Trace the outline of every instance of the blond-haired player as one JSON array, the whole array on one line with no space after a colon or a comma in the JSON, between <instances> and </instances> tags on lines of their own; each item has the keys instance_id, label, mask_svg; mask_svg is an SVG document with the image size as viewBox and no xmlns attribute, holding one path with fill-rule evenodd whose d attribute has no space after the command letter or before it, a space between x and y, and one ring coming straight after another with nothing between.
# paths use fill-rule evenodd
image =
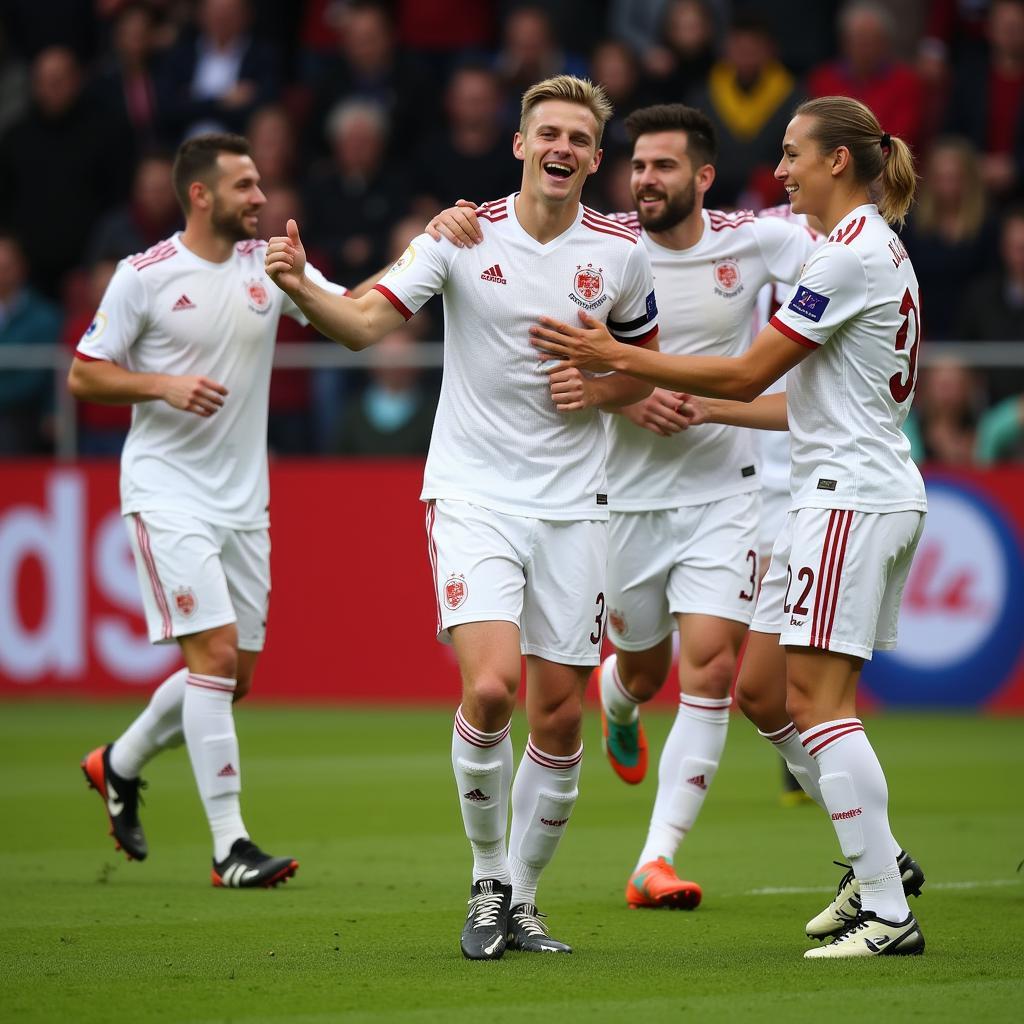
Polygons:
<instances>
[{"instance_id":1,"label":"blond-haired player","mask_svg":"<svg viewBox=\"0 0 1024 1024\"><path fill-rule=\"evenodd\" d=\"M598 663L606 609L605 576L608 507L604 435L598 408L636 402L651 388L623 375L599 376L541 366L529 342L529 327L541 313L605 325L623 343L652 346L658 327L649 259L632 232L580 205L582 184L599 167L601 134L612 110L602 90L585 80L559 75L526 91L512 152L523 162L522 191L481 206L485 240L471 250L420 235L369 295L341 302L303 277L305 259L296 224L267 247L267 271L320 330L352 349L363 349L416 312L431 295L441 292L446 308L444 379L424 479L429 552L437 601L439 638L452 643L462 675L462 703L455 717L451 754L460 807L473 854L472 887L460 948L468 959L498 959L506 949L569 952L572 947L549 936L536 908L537 883L568 824L578 794L583 690L590 670ZM526 709L530 733L514 782L510 725L524 654L526 659ZM506 849L510 785L513 821Z\"/></svg>"},{"instance_id":2,"label":"blond-haired player","mask_svg":"<svg viewBox=\"0 0 1024 1024\"><path fill-rule=\"evenodd\" d=\"M927 504L923 482L901 428L914 394L921 331L918 283L903 245L888 225L902 222L912 202L915 180L912 156L906 144L884 132L870 109L847 97L825 97L800 105L787 128L776 176L784 183L794 211L819 218L829 239L809 260L794 291L745 354L735 359L651 354L621 346L598 326L585 331L546 320L533 329L538 349L572 367L615 370L685 392L750 402L789 370L786 394L765 397L759 404L769 426L789 414L792 504L759 597L738 687L742 707L766 737L800 746L805 767L817 786L859 889L853 920L838 923L834 941L804 954L812 959L922 954L924 937L906 902L906 880L889 824L886 779L856 711L856 689L862 666L874 649L894 647L901 596L923 525ZM785 647L785 688L779 685L778 645Z\"/></svg>"}]
</instances>

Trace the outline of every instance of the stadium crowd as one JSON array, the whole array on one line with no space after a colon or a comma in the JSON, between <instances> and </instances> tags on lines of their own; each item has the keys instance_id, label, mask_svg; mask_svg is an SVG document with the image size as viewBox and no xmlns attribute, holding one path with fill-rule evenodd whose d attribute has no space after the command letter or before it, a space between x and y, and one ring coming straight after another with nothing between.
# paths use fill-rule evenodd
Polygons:
<instances>
[{"instance_id":1,"label":"stadium crowd","mask_svg":"<svg viewBox=\"0 0 1024 1024\"><path fill-rule=\"evenodd\" d=\"M648 103L684 101L706 110L719 132L718 175L706 204L759 209L786 201L772 174L789 113L805 97L851 95L873 107L885 129L913 144L921 175L917 204L902 235L921 283L926 340L1024 342L1024 0L794 0L787 4L717 0L565 0L544 4L466 0L298 0L285 4L268 0L6 0L0 13L0 345L79 341L118 261L177 231L182 221L170 180L171 154L183 137L216 128L248 134L268 201L261 215L263 236L283 234L287 217L298 217L313 261L331 279L353 286L395 258L437 210L461 197L486 201L516 190L520 169L509 153L521 92L539 79L562 72L587 75L604 86L618 111L606 134L604 164L583 195L585 203L605 212L631 209L629 148L621 122L631 110ZM270 442L277 453L396 454L426 452L437 388L435 375L378 360L368 371L277 370L271 388ZM923 370L909 432L919 459L942 463L988 463L1024 454L1024 368L979 371L949 360ZM54 375L46 369L0 369L0 455L41 454L53 449ZM128 425L127 408L82 406L78 449L85 454L116 454ZM418 317L388 341L387 351L400 353L441 334L439 302L429 317ZM280 341L317 341L315 332L286 325Z\"/></svg>"}]
</instances>

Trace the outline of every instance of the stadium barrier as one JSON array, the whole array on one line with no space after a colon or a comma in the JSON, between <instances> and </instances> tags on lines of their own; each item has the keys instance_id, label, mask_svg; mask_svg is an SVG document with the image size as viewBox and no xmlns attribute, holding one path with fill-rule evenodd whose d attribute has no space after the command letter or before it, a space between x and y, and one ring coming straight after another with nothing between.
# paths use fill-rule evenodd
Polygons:
<instances>
[{"instance_id":1,"label":"stadium barrier","mask_svg":"<svg viewBox=\"0 0 1024 1024\"><path fill-rule=\"evenodd\" d=\"M257 697L272 701L456 702L459 679L452 651L434 640L436 616L419 494L423 462L287 460L272 463L272 597L267 648L256 674ZM131 551L118 508L117 467L114 462L12 462L0 463L0 699L141 697L179 663L177 646L151 646L146 638ZM1024 711L1024 622L1017 597L1024 575L1024 467L986 471L928 472L931 512L904 598L899 650L875 658L864 674L871 699L885 705ZM668 684L659 699L671 704L674 687Z\"/></svg>"}]
</instances>

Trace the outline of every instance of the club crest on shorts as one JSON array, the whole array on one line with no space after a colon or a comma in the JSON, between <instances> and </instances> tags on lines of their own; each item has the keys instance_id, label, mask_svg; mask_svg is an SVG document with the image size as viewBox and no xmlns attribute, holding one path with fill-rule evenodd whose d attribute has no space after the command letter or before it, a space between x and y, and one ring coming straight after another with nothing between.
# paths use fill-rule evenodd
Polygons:
<instances>
[{"instance_id":1,"label":"club crest on shorts","mask_svg":"<svg viewBox=\"0 0 1024 1024\"><path fill-rule=\"evenodd\" d=\"M603 268L599 267L595 268L593 264L577 265L573 286L573 292L569 297L578 305L586 309L596 308L607 300L604 290Z\"/></svg>"},{"instance_id":2,"label":"club crest on shorts","mask_svg":"<svg viewBox=\"0 0 1024 1024\"><path fill-rule=\"evenodd\" d=\"M452 573L445 582L443 590L444 600L447 608L453 611L460 607L466 600L468 596L468 586L463 575Z\"/></svg>"},{"instance_id":3,"label":"club crest on shorts","mask_svg":"<svg viewBox=\"0 0 1024 1024\"><path fill-rule=\"evenodd\" d=\"M197 600L194 591L190 588L185 587L177 589L172 592L175 607L182 617L189 618L194 614L197 608Z\"/></svg>"},{"instance_id":4,"label":"club crest on shorts","mask_svg":"<svg viewBox=\"0 0 1024 1024\"><path fill-rule=\"evenodd\" d=\"M738 261L728 258L713 263L713 271L716 294L729 297L738 294L743 288Z\"/></svg>"},{"instance_id":5,"label":"club crest on shorts","mask_svg":"<svg viewBox=\"0 0 1024 1024\"><path fill-rule=\"evenodd\" d=\"M270 307L270 297L267 289L264 283L258 279L253 279L245 283L245 289L249 307L261 315L267 313Z\"/></svg>"}]
</instances>

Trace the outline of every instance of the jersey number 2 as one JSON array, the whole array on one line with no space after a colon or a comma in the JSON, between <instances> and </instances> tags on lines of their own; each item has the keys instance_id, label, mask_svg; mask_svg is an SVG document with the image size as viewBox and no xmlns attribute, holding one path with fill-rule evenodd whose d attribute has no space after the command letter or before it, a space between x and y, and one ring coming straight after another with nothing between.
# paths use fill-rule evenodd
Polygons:
<instances>
[{"instance_id":1,"label":"jersey number 2","mask_svg":"<svg viewBox=\"0 0 1024 1024\"><path fill-rule=\"evenodd\" d=\"M902 380L899 372L893 374L889 381L890 392L897 403L903 403L911 394L915 388L919 349L921 338L921 326L919 309L920 299L916 305L908 288L904 294L899 311L904 319L895 337L895 351L900 352L906 349L911 313L914 319L914 339L909 352L909 363L906 380Z\"/></svg>"}]
</instances>

